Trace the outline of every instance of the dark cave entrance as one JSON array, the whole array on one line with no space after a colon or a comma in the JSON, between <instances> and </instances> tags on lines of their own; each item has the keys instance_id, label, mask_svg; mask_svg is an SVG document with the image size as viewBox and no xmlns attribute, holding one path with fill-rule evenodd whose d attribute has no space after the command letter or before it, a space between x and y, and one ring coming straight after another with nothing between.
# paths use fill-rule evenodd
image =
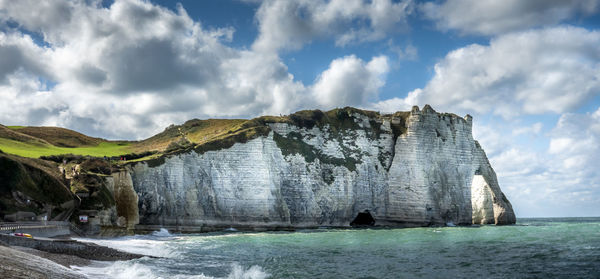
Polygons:
<instances>
[{"instance_id":1,"label":"dark cave entrance","mask_svg":"<svg viewBox=\"0 0 600 279\"><path fill-rule=\"evenodd\" d=\"M375 220L370 213L368 209L363 212L359 212L358 214L350 224L350 226L355 227L367 227L374 226L375 224Z\"/></svg>"}]
</instances>

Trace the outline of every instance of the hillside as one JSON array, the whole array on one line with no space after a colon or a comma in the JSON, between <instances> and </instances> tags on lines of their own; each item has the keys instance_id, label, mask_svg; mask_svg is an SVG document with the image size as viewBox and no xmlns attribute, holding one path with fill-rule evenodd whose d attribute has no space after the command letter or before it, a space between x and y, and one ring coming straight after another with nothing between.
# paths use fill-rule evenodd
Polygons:
<instances>
[{"instance_id":1,"label":"hillside","mask_svg":"<svg viewBox=\"0 0 600 279\"><path fill-rule=\"evenodd\" d=\"M102 142L106 142L103 139L90 137L72 130L58 127L28 127L17 126L8 128L16 132L30 136L39 139L43 140L55 146L72 148L77 147L92 146L96 146Z\"/></svg>"},{"instance_id":2,"label":"hillside","mask_svg":"<svg viewBox=\"0 0 600 279\"><path fill-rule=\"evenodd\" d=\"M269 125L273 123L283 123L310 129L327 127L336 137L341 138L347 130L360 128L358 123L354 122L353 115L362 115L369 118L369 124L373 129L369 132L371 137L377 137L381 132L380 127L382 122L393 118L397 121L390 125L395 138L406 131L404 123L410 112L397 112L393 114L381 114L377 112L345 107L327 111L315 110L305 110L282 116L263 116L248 120L242 119L192 119L180 125L171 125L162 132L141 141L112 141L90 137L81 133L63 128L49 127L0 126L0 149L6 153L33 158L69 154L97 157L110 157L116 159L122 156L129 162L146 161L150 160L160 164L164 155L175 154L192 149L199 153L231 147L236 143L244 143L257 137L267 135L271 130ZM293 140L276 136L278 144L302 151L309 157L313 156L313 151ZM447 114L449 118L457 115Z\"/></svg>"},{"instance_id":3,"label":"hillside","mask_svg":"<svg viewBox=\"0 0 600 279\"><path fill-rule=\"evenodd\" d=\"M392 115L381 115L376 112L347 107L327 111L313 110L306 110L283 116L263 116L248 120L244 119L208 119L204 120L196 119L190 120L180 125L171 125L162 132L141 141L112 141L91 137L78 132L63 128L55 127L0 126L0 150L10 154L33 158L65 154L84 155L96 157L104 157L124 156L139 160L155 159L163 154L170 154L193 148L201 152L229 147L238 142L244 142L269 132L268 123L286 123L308 128L329 126L334 133L357 126L348 115L358 113L374 119L388 118ZM396 135L402 133L402 125L393 125ZM139 154L149 155L141 158Z\"/></svg>"},{"instance_id":4,"label":"hillside","mask_svg":"<svg viewBox=\"0 0 600 279\"><path fill-rule=\"evenodd\" d=\"M132 145L132 149L137 152L154 151L165 151L172 142L179 142L183 140L196 144L201 144L225 136L230 132L239 129L239 126L248 121L241 119L210 119L204 120L194 119L188 121L181 125L172 125L168 127L162 132L147 139L137 142Z\"/></svg>"},{"instance_id":5,"label":"hillside","mask_svg":"<svg viewBox=\"0 0 600 279\"><path fill-rule=\"evenodd\" d=\"M96 157L111 156L116 156L131 153L130 142L122 141L110 141L98 138L93 138L74 131L63 128L53 127L40 127L4 126L0 125L0 148L3 152L29 158L38 158L42 156L47 156L63 154L88 155Z\"/></svg>"},{"instance_id":6,"label":"hillside","mask_svg":"<svg viewBox=\"0 0 600 279\"><path fill-rule=\"evenodd\" d=\"M70 191L57 166L52 162L36 159L24 158L7 154L0 153L0 220L11 214L21 211L26 212L30 212L36 215L49 213L48 220L54 219L63 220L69 217L76 204L76 198Z\"/></svg>"},{"instance_id":7,"label":"hillside","mask_svg":"<svg viewBox=\"0 0 600 279\"><path fill-rule=\"evenodd\" d=\"M16 131L19 128L11 128L1 125L0 126L0 139L10 140L36 145L45 145L49 144L47 141Z\"/></svg>"}]
</instances>

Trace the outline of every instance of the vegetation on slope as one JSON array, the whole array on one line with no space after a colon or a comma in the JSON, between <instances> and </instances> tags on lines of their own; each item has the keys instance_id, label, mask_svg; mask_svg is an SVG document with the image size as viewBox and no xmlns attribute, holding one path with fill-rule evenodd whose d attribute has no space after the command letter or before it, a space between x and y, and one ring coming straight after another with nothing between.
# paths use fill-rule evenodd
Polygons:
<instances>
[{"instance_id":1,"label":"vegetation on slope","mask_svg":"<svg viewBox=\"0 0 600 279\"><path fill-rule=\"evenodd\" d=\"M102 139L89 137L80 133L68 129L53 127L40 127L4 126L0 125L0 149L6 153L18 155L23 157L36 158L43 156L47 156L63 154L88 155L96 157L111 156L116 156L131 153L130 142L122 141L109 141Z\"/></svg>"},{"instance_id":2,"label":"vegetation on slope","mask_svg":"<svg viewBox=\"0 0 600 279\"><path fill-rule=\"evenodd\" d=\"M0 219L5 215L20 211L34 212L36 215L46 211L48 208L52 208L52 214L51 218L55 217L68 208L61 207L61 204L75 199L70 190L66 187L57 167L53 163L42 160L25 158L0 153L0 212L2 215Z\"/></svg>"},{"instance_id":3,"label":"vegetation on slope","mask_svg":"<svg viewBox=\"0 0 600 279\"><path fill-rule=\"evenodd\" d=\"M201 144L212 141L218 138L222 138L231 132L238 130L240 126L248 120L238 119L210 119L204 120L194 119L188 121L181 125L172 125L168 127L162 132L149 138L136 143L132 145L131 149L136 152L153 151L163 151L167 150L170 144L174 142L182 142L186 141L195 144Z\"/></svg>"},{"instance_id":4,"label":"vegetation on slope","mask_svg":"<svg viewBox=\"0 0 600 279\"><path fill-rule=\"evenodd\" d=\"M96 146L105 141L105 140L98 138L93 138L68 129L56 127L33 127L13 126L12 129L19 133L31 136L35 138L41 139L57 147L68 147L72 148L77 147L92 146Z\"/></svg>"},{"instance_id":5,"label":"vegetation on slope","mask_svg":"<svg viewBox=\"0 0 600 279\"><path fill-rule=\"evenodd\" d=\"M147 161L151 164L161 164L164 160L161 156L185 152L192 149L199 153L231 147L235 143L242 143L260 136L265 136L270 132L269 123L286 123L308 129L315 127L322 128L327 126L331 134L339 140L348 136L349 131L363 129L372 140L378 138L381 132L381 126L383 119L400 119L398 123L392 123L392 129L395 137L405 132L404 122L409 112L401 112L390 115L381 115L377 112L347 107L328 111L312 110L304 110L285 116L264 116L248 120L240 119L212 119L202 120L196 119L190 120L181 125L172 125L166 128L163 132L144 140L136 142L118 142L89 137L80 133L62 128L46 127L0 126L0 149L7 153L28 157L36 158L42 156L48 158L62 154L86 155L96 157L106 156L116 158L123 156L127 157L129 162L142 161ZM290 145L290 152L297 152L306 148L298 148L302 143L292 144L291 141L301 141L301 139L290 137L283 138L279 134L277 138L279 144ZM355 113L368 116L371 128L361 127L354 118ZM350 160L351 169L355 163L348 155L346 160ZM312 157L309 152L304 155ZM319 159L327 161L324 157Z\"/></svg>"},{"instance_id":6,"label":"vegetation on slope","mask_svg":"<svg viewBox=\"0 0 600 279\"><path fill-rule=\"evenodd\" d=\"M26 143L40 145L49 144L47 141L28 135L14 131L15 127L19 128L20 127L22 128L22 126L13 126L5 127L7 126L0 125L0 138L12 140Z\"/></svg>"},{"instance_id":7,"label":"vegetation on slope","mask_svg":"<svg viewBox=\"0 0 600 279\"><path fill-rule=\"evenodd\" d=\"M129 143L112 142L104 141L95 146L90 146L70 148L66 147L59 147L49 144L39 144L19 141L2 138L0 138L0 149L7 153L18 155L23 157L38 158L41 156L46 156L63 154L87 155L96 157L111 156L117 156L129 153Z\"/></svg>"}]
</instances>

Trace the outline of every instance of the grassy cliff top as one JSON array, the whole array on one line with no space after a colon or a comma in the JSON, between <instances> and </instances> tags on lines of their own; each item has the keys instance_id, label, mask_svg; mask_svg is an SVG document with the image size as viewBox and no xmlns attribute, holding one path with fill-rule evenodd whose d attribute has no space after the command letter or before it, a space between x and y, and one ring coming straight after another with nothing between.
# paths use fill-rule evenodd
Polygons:
<instances>
[{"instance_id":1,"label":"grassy cliff top","mask_svg":"<svg viewBox=\"0 0 600 279\"><path fill-rule=\"evenodd\" d=\"M133 150L138 152L151 151L165 151L171 143L179 141L183 139L195 144L201 144L224 136L233 131L239 130L241 125L249 120L237 119L210 119L204 120L194 119L188 121L181 125L172 125L166 128L164 131L149 138L135 143L131 146Z\"/></svg>"},{"instance_id":2,"label":"grassy cliff top","mask_svg":"<svg viewBox=\"0 0 600 279\"><path fill-rule=\"evenodd\" d=\"M68 129L55 127L40 127L4 126L0 125L0 150L9 154L14 154L22 157L37 158L41 156L46 156L62 154L67 154L86 155L98 157L109 156L115 156L130 153L130 143L122 141L110 141L98 138L90 137Z\"/></svg>"},{"instance_id":3,"label":"grassy cliff top","mask_svg":"<svg viewBox=\"0 0 600 279\"><path fill-rule=\"evenodd\" d=\"M64 154L87 155L97 157L110 156L119 156L134 153L156 152L154 154L137 160L155 159L163 154L175 153L192 148L200 152L230 147L237 142L244 142L262 135L266 135L271 130L267 127L269 123L286 123L310 129L316 126L321 127L327 126L335 132L347 129L355 129L359 127L351 115L359 114L367 116L374 123L386 119L397 118L404 119L408 116L408 112L401 112L383 115L377 112L346 107L327 111L315 110L304 110L285 116L263 116L248 120L244 119L210 119L202 120L196 119L190 120L180 125L171 125L162 132L144 140L138 141L110 141L85 135L68 129L55 127L0 126L0 149L6 153L14 154L25 157L38 158L36 157Z\"/></svg>"}]
</instances>

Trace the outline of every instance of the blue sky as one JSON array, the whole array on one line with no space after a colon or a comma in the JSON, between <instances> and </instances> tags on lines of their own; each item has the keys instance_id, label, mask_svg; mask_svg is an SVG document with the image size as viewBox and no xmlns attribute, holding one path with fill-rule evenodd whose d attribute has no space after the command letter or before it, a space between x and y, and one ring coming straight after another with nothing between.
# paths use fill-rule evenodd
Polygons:
<instances>
[{"instance_id":1,"label":"blue sky","mask_svg":"<svg viewBox=\"0 0 600 279\"><path fill-rule=\"evenodd\" d=\"M161 131L166 126L193 118L247 118L267 114L286 114L302 109L329 109L346 105L385 112L409 109L413 105L431 104L437 111L474 115L474 137L480 141L497 173L502 188L512 202L518 216L600 216L600 178L596 161L600 152L600 0L563 1L559 0L450 0L428 1L398 0L264 0L149 1L135 0L101 1L20 1L0 0L0 123L8 125L42 125L63 126L95 136L113 139L140 139Z\"/></svg>"}]
</instances>

